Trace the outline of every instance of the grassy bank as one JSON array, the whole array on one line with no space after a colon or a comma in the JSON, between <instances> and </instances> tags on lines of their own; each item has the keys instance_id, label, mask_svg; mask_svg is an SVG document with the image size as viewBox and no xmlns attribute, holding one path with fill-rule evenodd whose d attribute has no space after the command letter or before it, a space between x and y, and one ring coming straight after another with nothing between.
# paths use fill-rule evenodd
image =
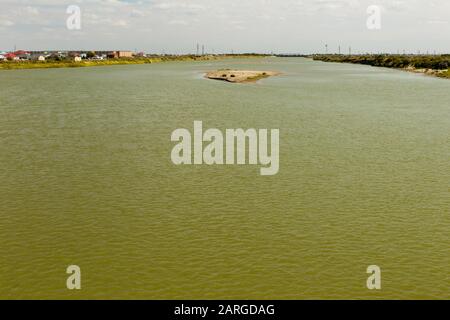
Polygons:
<instances>
[{"instance_id":1,"label":"grassy bank","mask_svg":"<svg viewBox=\"0 0 450 320\"><path fill-rule=\"evenodd\" d=\"M197 56L193 55L177 56L157 56L142 58L126 58L102 60L84 60L80 62L76 62L72 60L62 60L58 61L54 60L40 61L6 61L0 62L0 70L25 69L63 68L91 67L96 66L126 65L129 64L147 64L176 61L202 61L215 60L227 58L239 58L262 57L264 55L248 54L243 55L217 55Z\"/></svg>"},{"instance_id":2,"label":"grassy bank","mask_svg":"<svg viewBox=\"0 0 450 320\"><path fill-rule=\"evenodd\" d=\"M401 69L408 71L427 74L445 78L450 78L449 65L450 67L450 55L391 55L384 54L380 55L314 55L312 59L327 62L331 62L348 63L368 65L378 67L383 67Z\"/></svg>"},{"instance_id":3,"label":"grassy bank","mask_svg":"<svg viewBox=\"0 0 450 320\"><path fill-rule=\"evenodd\" d=\"M450 70L445 70L447 71L442 72L436 76L438 76L443 78L447 78L450 79Z\"/></svg>"}]
</instances>

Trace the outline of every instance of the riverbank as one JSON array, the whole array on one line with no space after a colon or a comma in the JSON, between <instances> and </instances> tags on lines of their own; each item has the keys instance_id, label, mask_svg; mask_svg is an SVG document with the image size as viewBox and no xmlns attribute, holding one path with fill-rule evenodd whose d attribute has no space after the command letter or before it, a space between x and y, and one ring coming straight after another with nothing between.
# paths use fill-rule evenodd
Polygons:
<instances>
[{"instance_id":1,"label":"riverbank","mask_svg":"<svg viewBox=\"0 0 450 320\"><path fill-rule=\"evenodd\" d=\"M124 65L133 64L146 64L181 61L204 61L217 60L231 58L251 58L264 57L264 55L248 54L241 55L213 55L197 56L193 55L175 56L156 56L141 58L126 58L102 60L84 60L77 62L70 60L65 60L57 61L53 60L41 61L6 61L0 62L0 70L27 69L65 68L91 67L98 66Z\"/></svg>"},{"instance_id":2,"label":"riverbank","mask_svg":"<svg viewBox=\"0 0 450 320\"><path fill-rule=\"evenodd\" d=\"M220 69L222 70L213 71L206 73L205 77L209 79L216 80L224 81L234 83L251 83L271 76L275 76L280 74L279 72L269 71L264 71L242 70Z\"/></svg>"},{"instance_id":3,"label":"riverbank","mask_svg":"<svg viewBox=\"0 0 450 320\"><path fill-rule=\"evenodd\" d=\"M348 63L368 65L378 67L384 67L398 69L410 72L426 74L427 75L450 79L450 72L449 68L450 64L450 55L386 55L339 55L333 54L335 55L315 55L311 57L315 60L327 62Z\"/></svg>"}]
</instances>

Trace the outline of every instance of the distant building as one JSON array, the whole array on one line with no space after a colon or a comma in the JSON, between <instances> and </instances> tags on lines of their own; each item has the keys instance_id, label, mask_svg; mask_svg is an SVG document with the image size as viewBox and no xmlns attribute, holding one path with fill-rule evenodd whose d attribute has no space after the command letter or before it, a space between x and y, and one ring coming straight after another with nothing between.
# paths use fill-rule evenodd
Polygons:
<instances>
[{"instance_id":1,"label":"distant building","mask_svg":"<svg viewBox=\"0 0 450 320\"><path fill-rule=\"evenodd\" d=\"M121 58L125 57L129 58L133 57L133 52L131 51L118 51L118 57Z\"/></svg>"},{"instance_id":2,"label":"distant building","mask_svg":"<svg viewBox=\"0 0 450 320\"><path fill-rule=\"evenodd\" d=\"M40 61L45 61L46 59L44 55L38 54L31 54L30 57L31 60Z\"/></svg>"},{"instance_id":3,"label":"distant building","mask_svg":"<svg viewBox=\"0 0 450 320\"><path fill-rule=\"evenodd\" d=\"M134 55L135 54L131 51L95 51L95 54L99 57L103 57L103 59L107 59L108 58L112 59L117 58L132 58Z\"/></svg>"},{"instance_id":4,"label":"distant building","mask_svg":"<svg viewBox=\"0 0 450 320\"><path fill-rule=\"evenodd\" d=\"M17 60L21 59L14 54L14 53L8 53L3 56L8 60Z\"/></svg>"},{"instance_id":5,"label":"distant building","mask_svg":"<svg viewBox=\"0 0 450 320\"><path fill-rule=\"evenodd\" d=\"M16 60L29 60L30 56L30 53L26 51L22 50L19 50L12 53L19 59Z\"/></svg>"},{"instance_id":6,"label":"distant building","mask_svg":"<svg viewBox=\"0 0 450 320\"><path fill-rule=\"evenodd\" d=\"M23 50L19 50L17 51L11 53L14 53L16 56L25 55L29 54L29 52Z\"/></svg>"},{"instance_id":7,"label":"distant building","mask_svg":"<svg viewBox=\"0 0 450 320\"><path fill-rule=\"evenodd\" d=\"M83 59L79 56L75 56L74 59L75 62L81 62L82 60Z\"/></svg>"},{"instance_id":8,"label":"distant building","mask_svg":"<svg viewBox=\"0 0 450 320\"><path fill-rule=\"evenodd\" d=\"M68 53L68 57L73 58L80 55L80 52L78 51L71 51L69 52Z\"/></svg>"},{"instance_id":9,"label":"distant building","mask_svg":"<svg viewBox=\"0 0 450 320\"><path fill-rule=\"evenodd\" d=\"M0 54L0 61L2 61L6 60L6 57L2 54Z\"/></svg>"},{"instance_id":10,"label":"distant building","mask_svg":"<svg viewBox=\"0 0 450 320\"><path fill-rule=\"evenodd\" d=\"M109 52L108 57L113 58L132 58L133 56L133 52L131 51L111 51L113 52Z\"/></svg>"}]
</instances>

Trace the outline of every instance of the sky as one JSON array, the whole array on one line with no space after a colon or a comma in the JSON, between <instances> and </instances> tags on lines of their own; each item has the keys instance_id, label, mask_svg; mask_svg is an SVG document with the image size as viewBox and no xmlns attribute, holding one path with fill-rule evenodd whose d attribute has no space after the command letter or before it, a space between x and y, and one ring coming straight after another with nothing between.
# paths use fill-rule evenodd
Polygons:
<instances>
[{"instance_id":1,"label":"sky","mask_svg":"<svg viewBox=\"0 0 450 320\"><path fill-rule=\"evenodd\" d=\"M450 53L450 0L206 0L0 0L0 50L24 49L29 50L127 50L157 53L196 53L197 42L209 53L243 52L278 53L316 53L329 52L338 52L339 45L342 52L348 52L350 46L353 53L373 52ZM73 21L73 11L67 13L68 7L76 5L80 10L80 29L68 28L67 20ZM371 6L377 6L380 14L374 16L374 11L367 10ZM379 21L379 27L374 29L373 21ZM368 19L372 22L370 29L367 23Z\"/></svg>"}]
</instances>

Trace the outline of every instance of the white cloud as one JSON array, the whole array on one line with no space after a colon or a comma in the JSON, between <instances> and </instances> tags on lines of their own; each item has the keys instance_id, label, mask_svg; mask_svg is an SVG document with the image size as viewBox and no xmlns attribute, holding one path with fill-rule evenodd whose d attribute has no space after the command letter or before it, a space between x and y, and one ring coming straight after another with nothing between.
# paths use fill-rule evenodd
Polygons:
<instances>
[{"instance_id":1,"label":"white cloud","mask_svg":"<svg viewBox=\"0 0 450 320\"><path fill-rule=\"evenodd\" d=\"M65 26L67 4L58 0L0 0L2 4L0 15L0 27L9 29L4 39L10 47L18 38L23 40L23 47L86 47L98 48L129 47L142 46L142 50L156 51L161 50L193 51L197 42L213 46L218 50L228 50L231 46L237 51L263 51L308 52L322 50L324 43L328 43L332 47L351 45L364 51L381 47L396 51L398 46L417 49L423 46L427 48L450 51L450 43L443 42L435 32L438 25L442 34L450 33L450 25L447 21L450 10L450 1L446 0L259 0L71 0L70 4L81 6L83 35L68 32ZM382 28L379 32L368 32L366 26L366 8L374 3L383 7ZM51 28L53 35L43 32L44 28ZM38 42L34 37L38 32L41 36Z\"/></svg>"},{"instance_id":2,"label":"white cloud","mask_svg":"<svg viewBox=\"0 0 450 320\"><path fill-rule=\"evenodd\" d=\"M2 17L0 17L0 26L3 27L9 27L14 25L14 22L6 19Z\"/></svg>"},{"instance_id":3,"label":"white cloud","mask_svg":"<svg viewBox=\"0 0 450 320\"><path fill-rule=\"evenodd\" d=\"M116 20L118 21L114 21L113 24L113 25L123 27L129 26L128 25L127 21L123 20Z\"/></svg>"}]
</instances>

